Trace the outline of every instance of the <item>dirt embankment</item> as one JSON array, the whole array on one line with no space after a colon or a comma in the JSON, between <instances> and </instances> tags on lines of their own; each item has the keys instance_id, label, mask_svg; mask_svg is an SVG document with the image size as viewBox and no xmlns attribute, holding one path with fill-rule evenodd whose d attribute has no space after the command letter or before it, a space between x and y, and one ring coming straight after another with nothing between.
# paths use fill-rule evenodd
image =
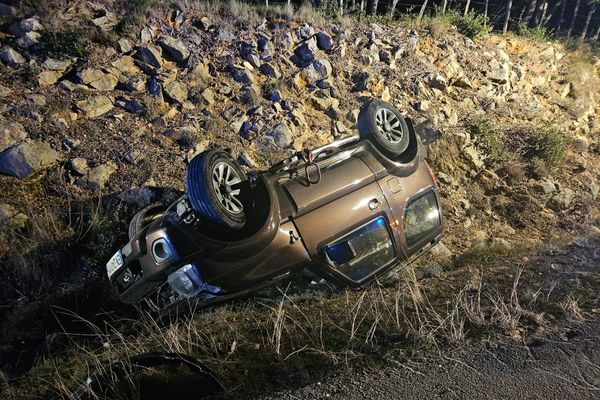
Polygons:
<instances>
[{"instance_id":1,"label":"dirt embankment","mask_svg":"<svg viewBox=\"0 0 600 400\"><path fill-rule=\"evenodd\" d=\"M114 323L132 336L111 348L117 334L105 326L107 310L119 317L136 315L117 303L104 278L104 261L125 238L127 222L136 210L149 203L171 201L182 188L186 165L193 156L210 147L224 147L248 169L260 169L293 150L319 145L354 131L358 109L365 99L373 97L389 100L417 123L422 139L429 142L428 158L438 177L447 224L443 242L413 275L396 274L387 287L371 289L365 296L318 291L319 311L304 303L284 306L289 319L273 317L273 309L252 305L247 311L227 310L220 332L202 331L215 336L213 348L195 340L188 350L202 357L205 350L218 361L228 356L244 366L244 356L255 356L254 349L267 349L263 357L310 381L315 373L306 371L315 356L327 372L344 359L401 347L444 345L498 333L517 339L552 328L563 315L585 315L597 306L597 280L577 281L581 276L559 261L563 246L576 246L599 232L599 60L585 51L568 52L559 44L492 35L472 40L441 19L417 25L382 25L358 22L350 18L328 21L316 13L265 12L233 2L219 6L187 3L178 8L148 9L145 14L124 13L118 2L106 1L100 5L86 2L18 10L0 20L0 225L1 288L0 293L0 367L7 376L20 376L39 364L24 381L41 377L58 383L65 377L51 374L39 355L63 356L76 348L61 331L89 333L89 327L55 308L73 311L102 327L100 336L81 345L109 349L102 357L121 355L141 334L125 322ZM270 374L263 367L254 372L214 362L234 387L251 376L259 380ZM303 334L297 325L307 307L322 319L310 322L330 333L321 338ZM521 259L541 252L554 280L538 280L546 274ZM273 319L290 323L291 340L276 342ZM305 338L316 353L286 365L287 355L298 353ZM256 319L260 333L239 322L246 311ZM82 366L67 356L70 374L82 374ZM515 304L512 293L516 280L525 300ZM156 336L140 346L150 348L160 342ZM358 314L365 323L354 331ZM578 251L567 253L577 261Z\"/></svg>"}]
</instances>

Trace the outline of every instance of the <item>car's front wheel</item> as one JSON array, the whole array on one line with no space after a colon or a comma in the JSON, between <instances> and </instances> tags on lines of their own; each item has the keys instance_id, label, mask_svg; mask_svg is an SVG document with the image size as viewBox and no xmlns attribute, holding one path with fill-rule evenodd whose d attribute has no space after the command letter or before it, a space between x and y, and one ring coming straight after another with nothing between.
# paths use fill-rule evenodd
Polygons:
<instances>
[{"instance_id":1,"label":"car's front wheel","mask_svg":"<svg viewBox=\"0 0 600 400\"><path fill-rule=\"evenodd\" d=\"M360 112L358 120L358 127L361 138L369 140L385 155L391 158L395 158L401 155L408 149L410 142L410 136L408 126L404 118L398 109L389 103L381 100L372 100L365 104Z\"/></svg>"},{"instance_id":2,"label":"car's front wheel","mask_svg":"<svg viewBox=\"0 0 600 400\"><path fill-rule=\"evenodd\" d=\"M239 229L243 227L246 221L244 210L240 195L241 189L239 184L247 178L239 166L225 151L213 150L198 154L190 163L187 173L186 184L188 196L193 209L200 213L204 218L217 224Z\"/></svg>"}]
</instances>

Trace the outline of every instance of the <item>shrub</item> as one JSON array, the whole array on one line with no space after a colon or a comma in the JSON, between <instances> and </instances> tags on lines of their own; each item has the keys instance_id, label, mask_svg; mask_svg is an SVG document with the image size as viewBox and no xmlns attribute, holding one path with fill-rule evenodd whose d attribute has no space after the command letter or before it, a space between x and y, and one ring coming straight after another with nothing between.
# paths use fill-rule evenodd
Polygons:
<instances>
[{"instance_id":1,"label":"shrub","mask_svg":"<svg viewBox=\"0 0 600 400\"><path fill-rule=\"evenodd\" d=\"M75 57L82 58L87 56L90 41L85 32L85 31L79 28L69 28L64 30L55 32L46 31L42 36L41 43L49 57L61 60Z\"/></svg>"},{"instance_id":2,"label":"shrub","mask_svg":"<svg viewBox=\"0 0 600 400\"><path fill-rule=\"evenodd\" d=\"M519 35L535 41L552 41L553 37L549 30L543 26L530 28L523 24L518 27L518 33Z\"/></svg>"},{"instance_id":3,"label":"shrub","mask_svg":"<svg viewBox=\"0 0 600 400\"><path fill-rule=\"evenodd\" d=\"M536 157L543 160L548 167L557 167L563 164L565 157L565 153L569 145L569 141L562 131L552 126L546 126L541 129L533 131L528 138L528 149L525 155L532 158Z\"/></svg>"},{"instance_id":4,"label":"shrub","mask_svg":"<svg viewBox=\"0 0 600 400\"><path fill-rule=\"evenodd\" d=\"M464 16L458 16L454 18L453 24L460 30L462 34L472 39L474 39L482 37L489 33L490 29L490 25L488 19L484 15L479 13L472 12Z\"/></svg>"},{"instance_id":5,"label":"shrub","mask_svg":"<svg viewBox=\"0 0 600 400\"><path fill-rule=\"evenodd\" d=\"M470 125L470 130L473 135L474 133L478 145L485 155L490 164L497 165L504 163L510 158L504 139L504 131L492 121L484 117L472 121Z\"/></svg>"}]
</instances>

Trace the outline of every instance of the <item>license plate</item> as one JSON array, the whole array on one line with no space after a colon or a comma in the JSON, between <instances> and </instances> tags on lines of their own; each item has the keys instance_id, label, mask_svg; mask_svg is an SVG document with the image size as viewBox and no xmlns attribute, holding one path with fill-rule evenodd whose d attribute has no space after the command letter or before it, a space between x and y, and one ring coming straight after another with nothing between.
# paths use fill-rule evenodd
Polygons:
<instances>
[{"instance_id":1,"label":"license plate","mask_svg":"<svg viewBox=\"0 0 600 400\"><path fill-rule=\"evenodd\" d=\"M111 258L106 265L107 274L109 278L121 267L123 266L123 258L121 252L121 250L118 250Z\"/></svg>"}]
</instances>

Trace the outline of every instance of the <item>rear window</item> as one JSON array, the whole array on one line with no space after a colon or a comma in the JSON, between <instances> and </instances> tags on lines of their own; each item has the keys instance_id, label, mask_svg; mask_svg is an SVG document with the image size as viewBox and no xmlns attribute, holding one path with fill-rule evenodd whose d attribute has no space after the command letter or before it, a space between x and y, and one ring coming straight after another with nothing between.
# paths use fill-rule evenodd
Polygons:
<instances>
[{"instance_id":1,"label":"rear window","mask_svg":"<svg viewBox=\"0 0 600 400\"><path fill-rule=\"evenodd\" d=\"M379 217L324 248L325 255L329 264L352 280L357 281L363 280L394 260L396 256L393 244L384 217Z\"/></svg>"},{"instance_id":2,"label":"rear window","mask_svg":"<svg viewBox=\"0 0 600 400\"><path fill-rule=\"evenodd\" d=\"M421 240L425 238L438 228L441 223L439 208L435 194L432 189L410 201L406 209L405 220L405 232L407 245L410 247L416 244Z\"/></svg>"}]
</instances>

